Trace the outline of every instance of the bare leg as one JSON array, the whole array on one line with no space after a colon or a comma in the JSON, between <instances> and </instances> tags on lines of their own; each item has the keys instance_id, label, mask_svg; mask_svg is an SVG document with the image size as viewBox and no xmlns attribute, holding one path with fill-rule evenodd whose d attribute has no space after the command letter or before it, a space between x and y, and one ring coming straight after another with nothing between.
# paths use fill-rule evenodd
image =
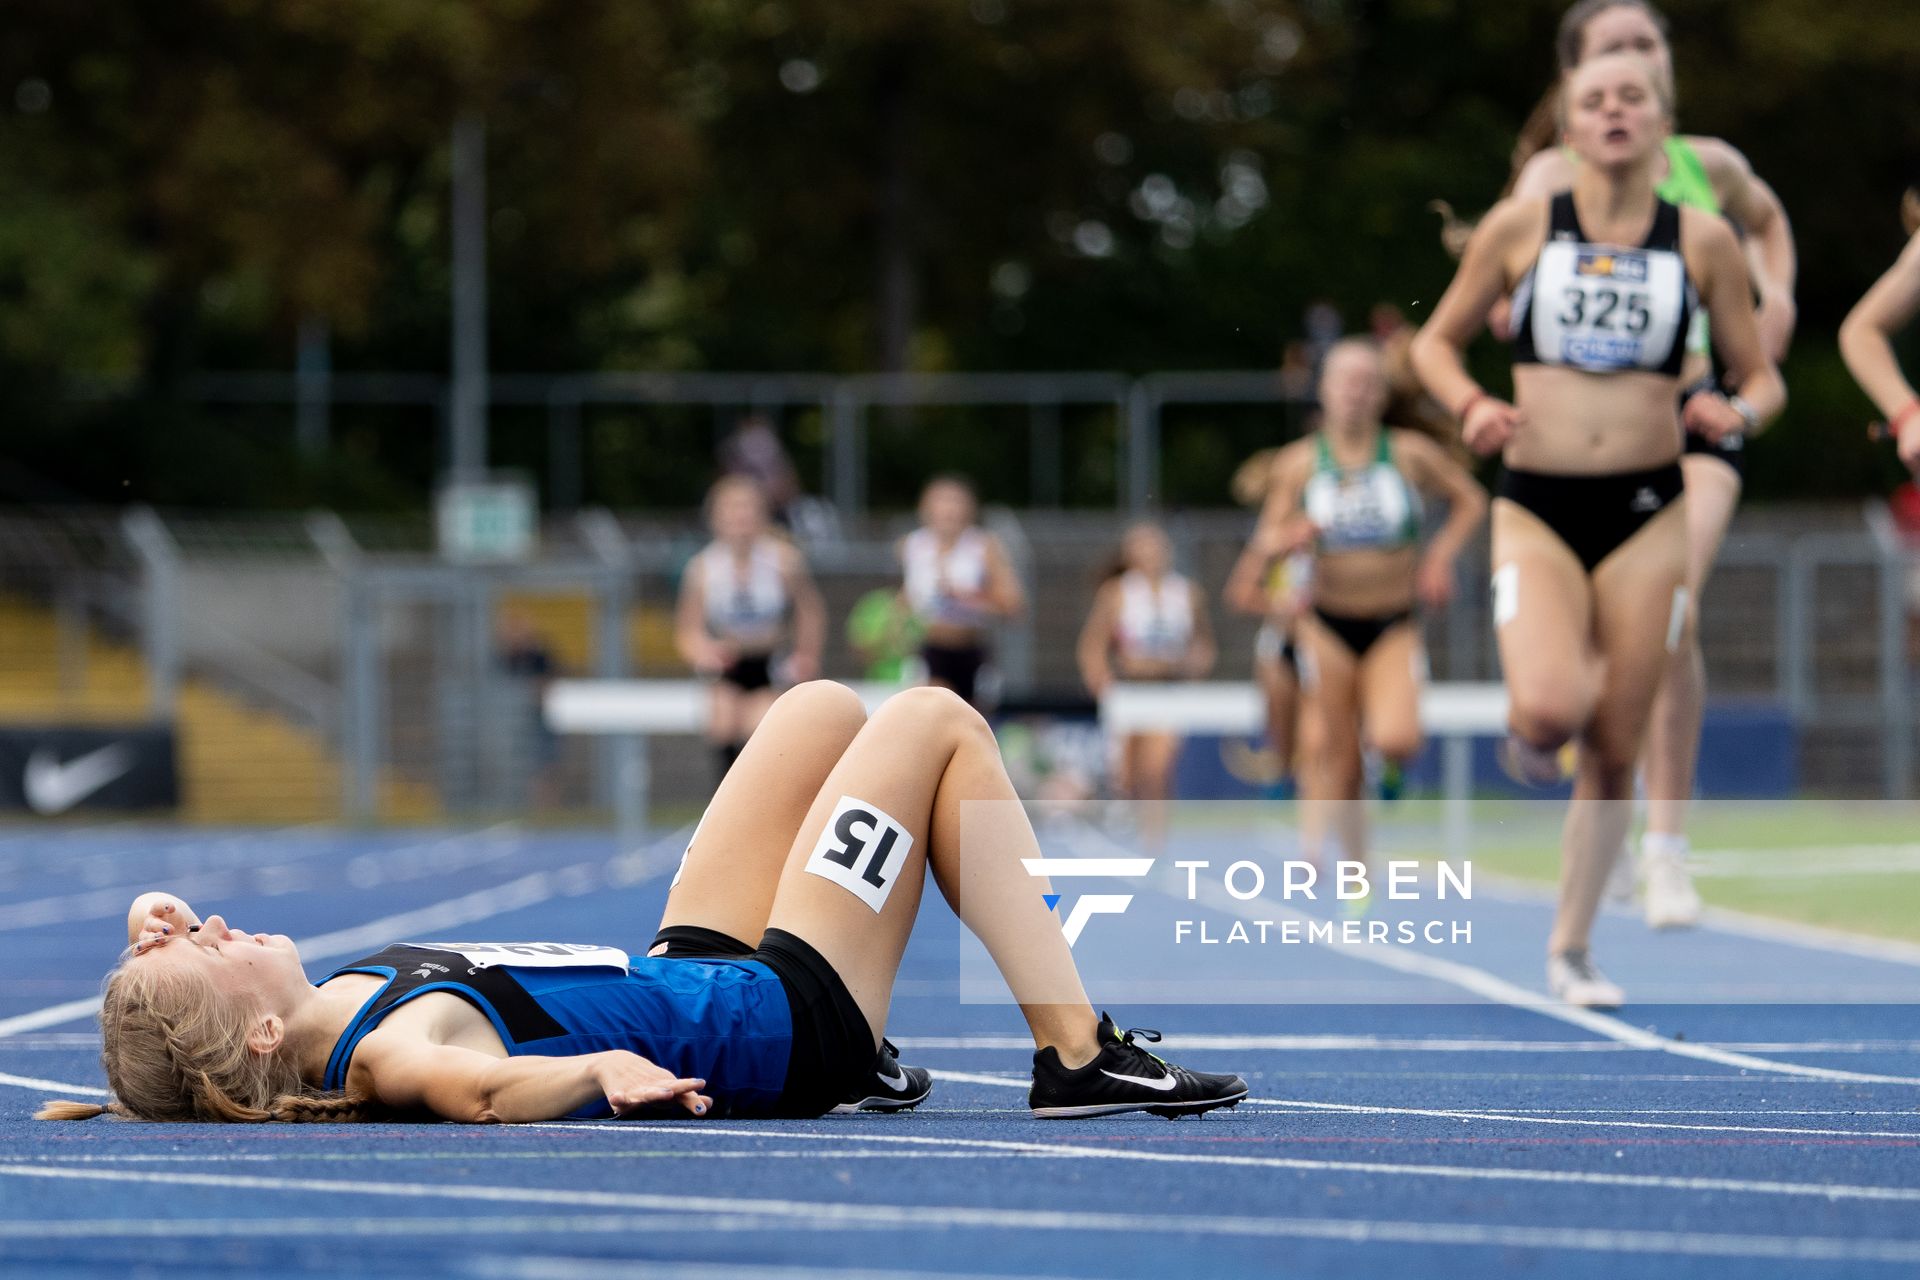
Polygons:
<instances>
[{"instance_id":1,"label":"bare leg","mask_svg":"<svg viewBox=\"0 0 1920 1280\"><path fill-rule=\"evenodd\" d=\"M1130 735L1130 797L1141 803L1141 833L1147 848L1156 851L1164 849L1169 820L1168 801L1171 794L1172 776L1181 741L1172 733L1155 732Z\"/></svg>"},{"instance_id":2,"label":"bare leg","mask_svg":"<svg viewBox=\"0 0 1920 1280\"><path fill-rule=\"evenodd\" d=\"M1027 873L1019 859L1040 856L1037 841L1005 772L991 731L979 714L950 692L926 687L897 694L871 717L832 769L802 823L783 870L768 924L804 938L829 961L867 1017L877 1044L885 1025L893 982L918 906L926 866L961 919L983 942L1022 1008L1038 1048L1054 1047L1067 1067L1081 1066L1095 1057L1097 1020L1085 997L1066 940L1041 895L1051 886ZM858 856L863 875L889 885L878 911L844 885L808 869L832 816L844 796L899 823L913 842L903 855L896 840L883 857L878 840Z\"/></svg>"},{"instance_id":3,"label":"bare leg","mask_svg":"<svg viewBox=\"0 0 1920 1280\"><path fill-rule=\"evenodd\" d=\"M1555 750L1577 736L1591 717L1600 692L1601 674L1592 639L1593 589L1580 562L1552 530L1530 512L1507 499L1493 502L1493 562L1495 625L1501 662L1510 700L1509 725L1514 735L1536 749Z\"/></svg>"},{"instance_id":4,"label":"bare leg","mask_svg":"<svg viewBox=\"0 0 1920 1280\"><path fill-rule=\"evenodd\" d=\"M1366 829L1362 787L1359 663L1344 641L1310 615L1297 624L1298 642L1308 651L1315 678L1309 699L1318 714L1321 745L1317 804L1324 809L1324 821L1336 839L1340 858L1366 862Z\"/></svg>"},{"instance_id":5,"label":"bare leg","mask_svg":"<svg viewBox=\"0 0 1920 1280\"><path fill-rule=\"evenodd\" d=\"M1285 662L1275 659L1271 661L1256 661L1255 678L1265 697L1267 742L1277 759L1279 769L1284 773L1292 772L1295 750L1297 710L1299 699L1298 681Z\"/></svg>"},{"instance_id":6,"label":"bare leg","mask_svg":"<svg viewBox=\"0 0 1920 1280\"><path fill-rule=\"evenodd\" d=\"M1311 656L1302 644L1299 650L1303 664L1299 684L1296 755L1291 763L1295 771L1300 802L1301 855L1316 866L1325 865L1325 842L1328 817L1326 808L1329 786L1325 768L1327 757L1324 715L1314 694L1315 681L1309 674L1312 670Z\"/></svg>"},{"instance_id":7,"label":"bare leg","mask_svg":"<svg viewBox=\"0 0 1920 1280\"><path fill-rule=\"evenodd\" d=\"M764 933L780 876L797 833L824 781L867 717L854 691L829 681L816 681L794 688L777 699L715 795L701 821L667 901L660 926L690 925L713 930L755 946Z\"/></svg>"},{"instance_id":8,"label":"bare leg","mask_svg":"<svg viewBox=\"0 0 1920 1280\"><path fill-rule=\"evenodd\" d=\"M1676 593L1684 581L1686 548L1685 499L1664 510L1598 566L1592 576L1595 612L1593 640L1603 661L1604 680L1595 710L1583 733L1574 797L1563 832L1563 860L1559 908L1549 944L1551 953L1585 950L1612 865L1621 851L1630 822L1633 770L1643 744L1656 687L1669 656L1666 644Z\"/></svg>"},{"instance_id":9,"label":"bare leg","mask_svg":"<svg viewBox=\"0 0 1920 1280\"><path fill-rule=\"evenodd\" d=\"M1687 810L1693 790L1706 691L1704 663L1695 622L1700 599L1741 494L1741 478L1728 464L1708 455L1686 455L1682 462L1686 482L1688 619L1682 640L1667 666L1653 709L1645 753L1644 774L1648 805L1647 829L1651 833L1676 836L1684 834Z\"/></svg>"},{"instance_id":10,"label":"bare leg","mask_svg":"<svg viewBox=\"0 0 1920 1280\"><path fill-rule=\"evenodd\" d=\"M1393 628L1379 638L1363 660L1359 674L1362 716L1367 744L1391 761L1404 765L1419 753L1423 741L1419 716L1419 702L1424 666L1419 628L1412 621Z\"/></svg>"}]
</instances>

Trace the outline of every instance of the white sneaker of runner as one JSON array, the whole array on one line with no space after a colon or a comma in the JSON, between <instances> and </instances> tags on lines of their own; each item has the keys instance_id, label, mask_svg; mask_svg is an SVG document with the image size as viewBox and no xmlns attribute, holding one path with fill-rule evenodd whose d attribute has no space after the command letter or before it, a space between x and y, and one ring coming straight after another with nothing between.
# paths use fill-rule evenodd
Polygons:
<instances>
[{"instance_id":1,"label":"white sneaker of runner","mask_svg":"<svg viewBox=\"0 0 1920 1280\"><path fill-rule=\"evenodd\" d=\"M1686 864L1687 842L1685 836L1668 836L1649 832L1643 839L1641 862L1645 892L1644 915L1649 928L1660 929L1689 927L1697 923L1702 904Z\"/></svg>"},{"instance_id":2,"label":"white sneaker of runner","mask_svg":"<svg viewBox=\"0 0 1920 1280\"><path fill-rule=\"evenodd\" d=\"M1625 994L1621 988L1606 978L1592 963L1588 952L1583 950L1550 954L1547 970L1549 992L1567 1003L1585 1008L1616 1009L1625 1003Z\"/></svg>"}]
</instances>

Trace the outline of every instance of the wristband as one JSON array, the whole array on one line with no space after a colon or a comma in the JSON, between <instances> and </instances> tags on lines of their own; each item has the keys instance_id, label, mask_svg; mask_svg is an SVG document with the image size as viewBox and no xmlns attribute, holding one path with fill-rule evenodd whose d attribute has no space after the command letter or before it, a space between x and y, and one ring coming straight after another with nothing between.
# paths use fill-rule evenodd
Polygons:
<instances>
[{"instance_id":1,"label":"wristband","mask_svg":"<svg viewBox=\"0 0 1920 1280\"><path fill-rule=\"evenodd\" d=\"M1760 416L1757 410L1741 396L1736 394L1727 397L1727 403L1741 418L1744 425L1743 430L1745 434L1757 433L1762 425Z\"/></svg>"},{"instance_id":2,"label":"wristband","mask_svg":"<svg viewBox=\"0 0 1920 1280\"><path fill-rule=\"evenodd\" d=\"M1463 403L1454 416L1464 428L1469 412L1481 401L1490 397L1484 389L1476 389Z\"/></svg>"},{"instance_id":3,"label":"wristband","mask_svg":"<svg viewBox=\"0 0 1920 1280\"><path fill-rule=\"evenodd\" d=\"M1916 396L1888 419L1888 431L1893 437L1897 438L1907 422L1911 420L1916 414L1920 414L1920 396Z\"/></svg>"}]
</instances>

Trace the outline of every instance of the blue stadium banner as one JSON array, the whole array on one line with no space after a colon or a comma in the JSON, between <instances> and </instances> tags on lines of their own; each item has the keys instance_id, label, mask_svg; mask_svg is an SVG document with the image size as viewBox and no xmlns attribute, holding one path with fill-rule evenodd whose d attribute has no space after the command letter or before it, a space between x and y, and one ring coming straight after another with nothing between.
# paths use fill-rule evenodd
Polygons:
<instances>
[{"instance_id":1,"label":"blue stadium banner","mask_svg":"<svg viewBox=\"0 0 1920 1280\"><path fill-rule=\"evenodd\" d=\"M180 803L175 732L171 725L109 726L42 726L0 725L0 810L51 817L70 812L174 809Z\"/></svg>"}]
</instances>

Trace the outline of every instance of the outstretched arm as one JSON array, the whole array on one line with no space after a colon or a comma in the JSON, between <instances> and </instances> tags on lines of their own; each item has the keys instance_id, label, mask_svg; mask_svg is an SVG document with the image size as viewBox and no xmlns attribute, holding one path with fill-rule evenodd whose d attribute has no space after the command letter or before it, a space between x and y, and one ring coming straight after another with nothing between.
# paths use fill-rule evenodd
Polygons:
<instances>
[{"instance_id":1,"label":"outstretched arm","mask_svg":"<svg viewBox=\"0 0 1920 1280\"><path fill-rule=\"evenodd\" d=\"M676 1103L695 1116L706 1114L712 1099L700 1092L706 1081L678 1078L638 1055L620 1049L571 1057L524 1056L501 1058L458 1046L435 1044L393 1032L374 1031L356 1047L348 1082L350 1090L369 1096L396 1110L426 1110L445 1119L470 1123L514 1123L559 1119L603 1097L619 1116L661 1104Z\"/></svg>"},{"instance_id":2,"label":"outstretched arm","mask_svg":"<svg viewBox=\"0 0 1920 1280\"><path fill-rule=\"evenodd\" d=\"M1839 342L1843 357L1856 382L1871 398L1897 436L1902 460L1920 474L1920 399L1900 368L1891 340L1920 310L1920 234L1916 234L1893 265L1853 308L1840 329Z\"/></svg>"}]
</instances>

